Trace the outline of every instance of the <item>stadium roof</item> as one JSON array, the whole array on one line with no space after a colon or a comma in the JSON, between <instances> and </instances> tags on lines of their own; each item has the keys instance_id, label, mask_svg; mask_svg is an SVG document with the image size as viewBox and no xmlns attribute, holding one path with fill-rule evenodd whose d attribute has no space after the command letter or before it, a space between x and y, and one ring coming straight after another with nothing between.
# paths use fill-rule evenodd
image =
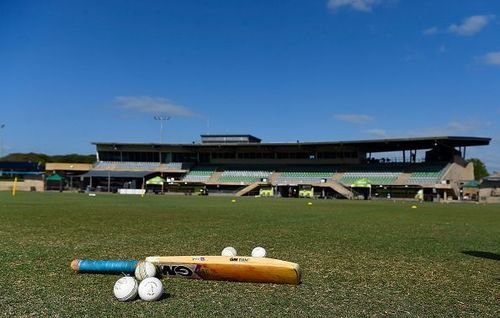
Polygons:
<instances>
[{"instance_id":1,"label":"stadium roof","mask_svg":"<svg viewBox=\"0 0 500 318\"><path fill-rule=\"evenodd\" d=\"M204 134L200 135L202 144L208 143L215 144L219 143L223 144L232 143L260 143L261 139L249 134Z\"/></svg>"},{"instance_id":2,"label":"stadium roof","mask_svg":"<svg viewBox=\"0 0 500 318\"><path fill-rule=\"evenodd\" d=\"M299 145L304 146L353 146L358 147L367 152L383 152L405 150L429 149L438 146L456 147L477 146L489 145L491 138L479 137L449 136L435 136L433 137L403 138L387 139L362 140L344 141L301 142L301 141L280 143L221 143L220 146L228 147L274 147L278 146L291 147ZM149 146L153 148L164 146L192 148L205 147L211 147L218 146L218 144L201 144L197 143L187 144L170 144L148 143L127 143L105 142L91 142L96 146L100 145L107 146Z\"/></svg>"},{"instance_id":3,"label":"stadium roof","mask_svg":"<svg viewBox=\"0 0 500 318\"><path fill-rule=\"evenodd\" d=\"M483 177L483 181L489 181L500 182L500 177L496 176L489 176L484 178Z\"/></svg>"}]
</instances>

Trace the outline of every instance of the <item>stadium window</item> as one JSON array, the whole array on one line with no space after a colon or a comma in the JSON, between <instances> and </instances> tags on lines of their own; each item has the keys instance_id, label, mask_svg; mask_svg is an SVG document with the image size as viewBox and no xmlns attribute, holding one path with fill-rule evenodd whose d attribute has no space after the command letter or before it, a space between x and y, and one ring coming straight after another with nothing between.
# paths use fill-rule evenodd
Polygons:
<instances>
[{"instance_id":1,"label":"stadium window","mask_svg":"<svg viewBox=\"0 0 500 318\"><path fill-rule=\"evenodd\" d=\"M100 151L99 154L99 159L102 161L120 161L121 159L120 152L114 151Z\"/></svg>"},{"instance_id":2,"label":"stadium window","mask_svg":"<svg viewBox=\"0 0 500 318\"><path fill-rule=\"evenodd\" d=\"M337 153L333 152L322 152L318 154L318 158L327 159L333 159L337 158Z\"/></svg>"},{"instance_id":3,"label":"stadium window","mask_svg":"<svg viewBox=\"0 0 500 318\"><path fill-rule=\"evenodd\" d=\"M158 152L151 152L146 154L148 154L148 159L150 159L146 161L153 162L159 162L160 160L160 153Z\"/></svg>"},{"instance_id":4,"label":"stadium window","mask_svg":"<svg viewBox=\"0 0 500 318\"><path fill-rule=\"evenodd\" d=\"M298 152L296 153L295 154L297 159L307 159L309 158L309 154L306 152Z\"/></svg>"},{"instance_id":5,"label":"stadium window","mask_svg":"<svg viewBox=\"0 0 500 318\"><path fill-rule=\"evenodd\" d=\"M171 162L172 160L172 153L168 152L162 152L161 155L161 162L166 163Z\"/></svg>"},{"instance_id":6,"label":"stadium window","mask_svg":"<svg viewBox=\"0 0 500 318\"><path fill-rule=\"evenodd\" d=\"M197 161L197 154L195 153L172 153L172 161L175 162L193 162Z\"/></svg>"},{"instance_id":7,"label":"stadium window","mask_svg":"<svg viewBox=\"0 0 500 318\"><path fill-rule=\"evenodd\" d=\"M289 153L284 153L278 152L277 154L277 158L280 159L287 159L291 156L290 155Z\"/></svg>"},{"instance_id":8,"label":"stadium window","mask_svg":"<svg viewBox=\"0 0 500 318\"><path fill-rule=\"evenodd\" d=\"M123 154L123 161L135 161L135 153L131 152L125 152L121 153Z\"/></svg>"},{"instance_id":9,"label":"stadium window","mask_svg":"<svg viewBox=\"0 0 500 318\"><path fill-rule=\"evenodd\" d=\"M273 159L275 158L274 153L262 153L262 158L265 159Z\"/></svg>"},{"instance_id":10,"label":"stadium window","mask_svg":"<svg viewBox=\"0 0 500 318\"><path fill-rule=\"evenodd\" d=\"M236 153L233 152L229 153L218 153L214 152L213 154L212 152L212 158L215 159L235 159L236 157ZM243 155L246 156L246 154Z\"/></svg>"},{"instance_id":11,"label":"stadium window","mask_svg":"<svg viewBox=\"0 0 500 318\"><path fill-rule=\"evenodd\" d=\"M158 162L160 157L158 152L123 152L123 161L140 162Z\"/></svg>"},{"instance_id":12,"label":"stadium window","mask_svg":"<svg viewBox=\"0 0 500 318\"><path fill-rule=\"evenodd\" d=\"M201 153L200 152L199 157L200 162L205 163L209 162L210 160L210 153Z\"/></svg>"},{"instance_id":13,"label":"stadium window","mask_svg":"<svg viewBox=\"0 0 500 318\"><path fill-rule=\"evenodd\" d=\"M351 152L344 152L344 157L347 158L357 158L357 152L353 152L355 151Z\"/></svg>"},{"instance_id":14,"label":"stadium window","mask_svg":"<svg viewBox=\"0 0 500 318\"><path fill-rule=\"evenodd\" d=\"M243 159L255 159L256 157L256 153L251 153L245 152L247 153L240 153L238 154L238 158ZM226 158L230 158L230 157L226 157L227 156L228 156L228 154L227 154L226 153L225 157ZM229 156L230 155L231 155L230 153Z\"/></svg>"}]
</instances>

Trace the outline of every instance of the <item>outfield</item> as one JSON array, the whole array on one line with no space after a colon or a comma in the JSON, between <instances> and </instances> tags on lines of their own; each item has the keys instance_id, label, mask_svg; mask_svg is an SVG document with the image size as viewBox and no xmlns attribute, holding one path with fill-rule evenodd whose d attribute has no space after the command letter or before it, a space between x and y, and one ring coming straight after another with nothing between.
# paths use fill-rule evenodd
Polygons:
<instances>
[{"instance_id":1,"label":"outfield","mask_svg":"<svg viewBox=\"0 0 500 318\"><path fill-rule=\"evenodd\" d=\"M308 200L290 199L239 198L235 204L227 197L124 196L47 193L18 193L15 198L2 191L0 200L0 316L142 316L146 317L273 316L497 316L500 308L500 206L472 204L418 204L418 209L411 209L411 202L312 201L312 206L307 205ZM159 302L147 303L139 300L129 303L120 303L113 298L112 288L118 276L92 275L75 275L68 267L74 257L132 259L152 255L191 255L218 254L227 245L234 245L240 255L249 254L253 246L266 246L269 256L299 263L303 271L303 282L300 286L164 279L169 297Z\"/></svg>"}]
</instances>

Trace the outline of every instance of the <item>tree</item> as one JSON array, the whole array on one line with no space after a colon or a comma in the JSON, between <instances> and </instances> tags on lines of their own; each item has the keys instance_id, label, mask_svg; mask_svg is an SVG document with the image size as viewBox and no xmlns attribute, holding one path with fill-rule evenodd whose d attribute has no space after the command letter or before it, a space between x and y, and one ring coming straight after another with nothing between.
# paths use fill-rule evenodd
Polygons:
<instances>
[{"instance_id":1,"label":"tree","mask_svg":"<svg viewBox=\"0 0 500 318\"><path fill-rule=\"evenodd\" d=\"M470 158L472 159L468 159L467 162L472 162L474 167L474 174L475 180L479 180L489 175L489 174L485 165L480 159L476 158Z\"/></svg>"},{"instance_id":2,"label":"tree","mask_svg":"<svg viewBox=\"0 0 500 318\"><path fill-rule=\"evenodd\" d=\"M46 162L59 163L92 163L96 161L96 156L94 155L66 154L68 155L54 155L52 156L44 154L36 153L12 153L0 159L0 161L17 161L15 162L24 161L37 162L41 164L45 164Z\"/></svg>"}]
</instances>

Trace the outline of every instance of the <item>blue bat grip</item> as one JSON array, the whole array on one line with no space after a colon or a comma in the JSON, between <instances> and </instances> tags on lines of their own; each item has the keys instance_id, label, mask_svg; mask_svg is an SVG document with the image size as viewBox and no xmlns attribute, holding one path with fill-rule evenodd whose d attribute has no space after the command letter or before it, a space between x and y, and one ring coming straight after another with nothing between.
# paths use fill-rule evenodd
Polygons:
<instances>
[{"instance_id":1,"label":"blue bat grip","mask_svg":"<svg viewBox=\"0 0 500 318\"><path fill-rule=\"evenodd\" d=\"M121 273L130 274L134 273L136 266L138 262L137 260L79 260L79 267L78 271L81 272L109 273Z\"/></svg>"}]
</instances>

